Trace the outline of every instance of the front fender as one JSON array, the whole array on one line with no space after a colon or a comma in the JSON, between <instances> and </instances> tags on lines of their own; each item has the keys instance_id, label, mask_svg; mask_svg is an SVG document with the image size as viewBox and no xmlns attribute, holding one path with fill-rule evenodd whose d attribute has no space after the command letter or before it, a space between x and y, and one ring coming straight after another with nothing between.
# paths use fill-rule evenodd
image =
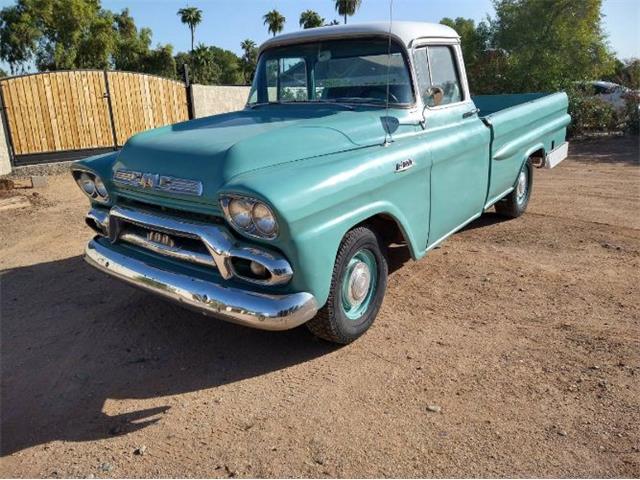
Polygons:
<instances>
[{"instance_id":1,"label":"front fender","mask_svg":"<svg viewBox=\"0 0 640 480\"><path fill-rule=\"evenodd\" d=\"M268 202L274 209L281 225L279 237L270 243L282 250L292 264L295 273L290 288L312 293L322 306L328 296L335 258L342 238L354 226L378 214L386 214L396 221L403 233L414 258L421 257L427 242L429 218L429 156L402 142L397 142L388 147L378 146L290 163L239 175L224 186L224 191L256 196ZM414 160L414 167L407 171L396 173L395 164L410 157Z\"/></svg>"}]
</instances>

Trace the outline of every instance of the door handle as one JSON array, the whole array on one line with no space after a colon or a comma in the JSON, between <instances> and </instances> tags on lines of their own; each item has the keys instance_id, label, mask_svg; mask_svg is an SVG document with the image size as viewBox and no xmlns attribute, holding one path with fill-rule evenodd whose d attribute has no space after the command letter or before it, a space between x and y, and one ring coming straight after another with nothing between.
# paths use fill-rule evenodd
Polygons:
<instances>
[{"instance_id":1,"label":"door handle","mask_svg":"<svg viewBox=\"0 0 640 480\"><path fill-rule=\"evenodd\" d=\"M466 112L462 115L463 119L470 117L478 113L479 113L480 109L478 108L476 108L467 112Z\"/></svg>"}]
</instances>

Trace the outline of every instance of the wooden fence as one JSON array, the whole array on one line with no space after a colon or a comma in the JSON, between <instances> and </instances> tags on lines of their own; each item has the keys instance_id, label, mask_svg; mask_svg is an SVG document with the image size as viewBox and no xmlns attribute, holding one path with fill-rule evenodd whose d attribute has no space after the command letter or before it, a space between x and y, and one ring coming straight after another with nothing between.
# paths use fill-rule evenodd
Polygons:
<instances>
[{"instance_id":1,"label":"wooden fence","mask_svg":"<svg viewBox=\"0 0 640 480\"><path fill-rule=\"evenodd\" d=\"M184 83L150 75L115 71L82 70L41 73L8 78L0 80L0 94L13 159L15 165L78 157L94 151L110 150L122 146L131 135L144 130L189 119L187 87Z\"/></svg>"}]
</instances>

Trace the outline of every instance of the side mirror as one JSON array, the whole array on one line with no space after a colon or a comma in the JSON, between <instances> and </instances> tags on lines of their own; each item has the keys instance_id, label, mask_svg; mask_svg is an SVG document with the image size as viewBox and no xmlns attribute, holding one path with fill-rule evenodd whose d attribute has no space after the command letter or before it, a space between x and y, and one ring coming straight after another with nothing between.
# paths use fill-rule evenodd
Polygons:
<instances>
[{"instance_id":1,"label":"side mirror","mask_svg":"<svg viewBox=\"0 0 640 480\"><path fill-rule=\"evenodd\" d=\"M423 129L427 128L426 127L426 111L428 107L433 107L437 106L441 104L444 96L444 91L441 87L437 86L431 86L424 91L423 96L425 106L422 113L422 121L420 122Z\"/></svg>"}]
</instances>

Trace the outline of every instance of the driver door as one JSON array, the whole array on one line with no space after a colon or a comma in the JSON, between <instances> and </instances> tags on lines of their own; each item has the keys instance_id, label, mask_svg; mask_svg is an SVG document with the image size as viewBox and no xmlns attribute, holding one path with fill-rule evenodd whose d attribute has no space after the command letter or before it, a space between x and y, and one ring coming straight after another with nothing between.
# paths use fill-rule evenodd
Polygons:
<instances>
[{"instance_id":1,"label":"driver door","mask_svg":"<svg viewBox=\"0 0 640 480\"><path fill-rule=\"evenodd\" d=\"M432 163L430 179L431 187L431 209L428 248L432 247L471 220L481 214L487 194L489 175L489 159L490 131L478 117L476 108L468 93L459 45L436 44L415 48L414 61L418 83L424 104L425 128L421 134L431 153Z\"/></svg>"}]
</instances>

